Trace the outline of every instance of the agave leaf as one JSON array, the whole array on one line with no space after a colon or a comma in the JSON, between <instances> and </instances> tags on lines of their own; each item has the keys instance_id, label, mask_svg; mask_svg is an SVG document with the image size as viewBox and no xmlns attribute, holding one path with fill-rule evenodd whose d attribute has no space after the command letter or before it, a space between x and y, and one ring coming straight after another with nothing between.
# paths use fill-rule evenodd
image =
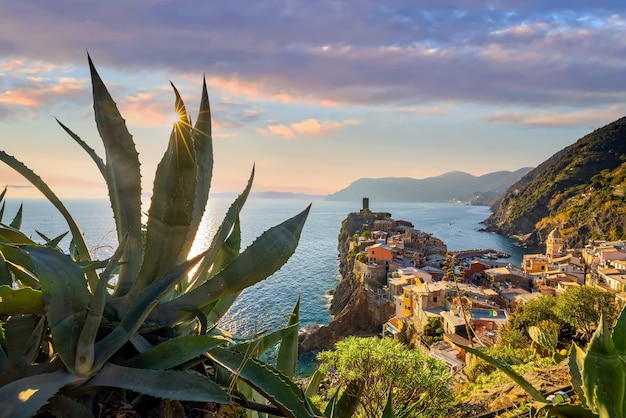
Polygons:
<instances>
[{"instance_id":1,"label":"agave leaf","mask_svg":"<svg viewBox=\"0 0 626 418\"><path fill-rule=\"evenodd\" d=\"M6 185L2 192L0 192L0 202L1 200L4 204L4 199L7 191L7 187ZM0 217L0 222L1 220L1 215Z\"/></svg>"},{"instance_id":2,"label":"agave leaf","mask_svg":"<svg viewBox=\"0 0 626 418\"><path fill-rule=\"evenodd\" d=\"M107 294L107 284L112 272L117 266L124 251L124 248L128 243L127 239L128 235L125 235L101 275L99 281L89 302L89 309L77 342L76 353L75 371L80 376L90 376L95 359L95 340L102 320Z\"/></svg>"},{"instance_id":3,"label":"agave leaf","mask_svg":"<svg viewBox=\"0 0 626 418\"><path fill-rule=\"evenodd\" d=\"M71 232L74 243L75 241L76 249L82 261L92 260L82 232L68 211L63 204L42 179L22 163L13 157L0 150L0 160L4 162L19 173L38 189L48 200L58 210L65 220ZM87 275L89 282L91 288L95 287L97 283L97 274L94 272ZM0 229L0 241L2 234Z\"/></svg>"},{"instance_id":4,"label":"agave leaf","mask_svg":"<svg viewBox=\"0 0 626 418\"><path fill-rule=\"evenodd\" d=\"M166 399L186 401L214 402L221 404L229 404L230 398L221 387L211 380L194 372L186 371L155 370L139 369L120 366L108 362L97 375L84 386L89 387L115 387L130 390L147 395Z\"/></svg>"},{"instance_id":5,"label":"agave leaf","mask_svg":"<svg viewBox=\"0 0 626 418\"><path fill-rule=\"evenodd\" d=\"M9 267L5 258L2 252L1 247L0 250L0 286L3 285L8 285L8 286L12 285L13 281L13 277L11 274Z\"/></svg>"},{"instance_id":6,"label":"agave leaf","mask_svg":"<svg viewBox=\"0 0 626 418\"><path fill-rule=\"evenodd\" d=\"M45 235L38 231L34 231L46 241L45 246L53 248L58 248L58 246L61 241L67 234L67 232L64 233L52 239L50 239Z\"/></svg>"},{"instance_id":7,"label":"agave leaf","mask_svg":"<svg viewBox=\"0 0 626 418\"><path fill-rule=\"evenodd\" d=\"M318 394L320 386L322 380L325 375L318 367L314 373L311 377L308 385L305 391L305 395L308 399Z\"/></svg>"},{"instance_id":8,"label":"agave leaf","mask_svg":"<svg viewBox=\"0 0 626 418\"><path fill-rule=\"evenodd\" d=\"M393 409L393 399L392 390L390 387L388 394L387 401L384 409L383 412L382 418L395 418L394 412Z\"/></svg>"},{"instance_id":9,"label":"agave leaf","mask_svg":"<svg viewBox=\"0 0 626 418\"><path fill-rule=\"evenodd\" d=\"M343 392L340 397L337 397L338 391L333 395L332 405L330 401L325 411L325 416L333 418L349 418L353 416L359 403L363 390L363 385L357 380L353 380L348 383L346 388Z\"/></svg>"},{"instance_id":10,"label":"agave leaf","mask_svg":"<svg viewBox=\"0 0 626 418\"><path fill-rule=\"evenodd\" d=\"M305 221L310 209L310 205L299 214L266 231L232 262L224 269L210 280L193 290L169 302L159 305L157 312L161 325L174 324L190 314L180 310L188 306L193 306L201 308L223 297L246 288L270 276L286 263L295 250Z\"/></svg>"},{"instance_id":11,"label":"agave leaf","mask_svg":"<svg viewBox=\"0 0 626 418\"><path fill-rule=\"evenodd\" d=\"M44 308L43 291L32 289L31 287L27 287L16 289L9 285L0 285L0 314L11 315L22 315L27 314L40 315L44 315Z\"/></svg>"},{"instance_id":12,"label":"agave leaf","mask_svg":"<svg viewBox=\"0 0 626 418\"><path fill-rule=\"evenodd\" d=\"M193 359L220 345L225 343L224 339L203 335L185 335L167 340L161 343L149 350L125 362L123 365L128 367L145 369L160 370L170 369Z\"/></svg>"},{"instance_id":13,"label":"agave leaf","mask_svg":"<svg viewBox=\"0 0 626 418\"><path fill-rule=\"evenodd\" d=\"M80 334L80 330L83 326L89 302L89 293L87 289L83 271L66 255L47 247L25 247L24 251L32 257L42 290L53 343L61 359L70 372L75 372L76 346Z\"/></svg>"},{"instance_id":14,"label":"agave leaf","mask_svg":"<svg viewBox=\"0 0 626 418\"><path fill-rule=\"evenodd\" d=\"M22 368L27 366L33 362L38 352L45 328L45 318L34 315L11 315L4 325L6 335L7 355L10 365L18 368Z\"/></svg>"},{"instance_id":15,"label":"agave leaf","mask_svg":"<svg viewBox=\"0 0 626 418\"><path fill-rule=\"evenodd\" d=\"M101 173L104 179L106 180L106 169L104 161L97 155L96 151L92 148L86 143L77 135L72 131L65 125L55 118L58 124L84 149L93 160Z\"/></svg>"},{"instance_id":16,"label":"agave leaf","mask_svg":"<svg viewBox=\"0 0 626 418\"><path fill-rule=\"evenodd\" d=\"M612 339L616 350L620 357L626 361L626 309L622 309L622 310L614 326L612 333Z\"/></svg>"},{"instance_id":17,"label":"agave leaf","mask_svg":"<svg viewBox=\"0 0 626 418\"><path fill-rule=\"evenodd\" d=\"M16 281L26 286L36 289L40 288L40 284L38 279L31 272L27 270L21 265L8 261L5 262L13 274Z\"/></svg>"},{"instance_id":18,"label":"agave leaf","mask_svg":"<svg viewBox=\"0 0 626 418\"><path fill-rule=\"evenodd\" d=\"M276 366L278 370L290 378L294 378L296 370L298 354L298 332L299 318L300 298L299 296L292 313L289 318L287 327L292 327L292 331L282 339L278 353Z\"/></svg>"},{"instance_id":19,"label":"agave leaf","mask_svg":"<svg viewBox=\"0 0 626 418\"><path fill-rule=\"evenodd\" d=\"M544 403L548 403L544 396L525 379L513 370L510 366L498 359L492 357L480 350L475 348L461 345L461 347L467 351L485 360L503 372L518 384L536 401Z\"/></svg>"},{"instance_id":20,"label":"agave leaf","mask_svg":"<svg viewBox=\"0 0 626 418\"><path fill-rule=\"evenodd\" d=\"M197 179L196 180L195 152L186 111L181 98L176 88L172 84L176 97L176 107L181 119L175 123L171 133L168 147L157 168L150 208L148 214L145 251L143 262L137 281L140 286L134 286L129 297L129 304L136 296L138 291L150 284L155 278L170 270L180 261L184 260L188 254L181 254L188 234L193 210Z\"/></svg>"},{"instance_id":21,"label":"agave leaf","mask_svg":"<svg viewBox=\"0 0 626 418\"><path fill-rule=\"evenodd\" d=\"M571 383L574 390L576 394L577 394L582 405L586 407L586 399L582 387L582 375L581 373L584 362L585 353L577 344L573 343L569 355L568 360L569 370L571 378Z\"/></svg>"},{"instance_id":22,"label":"agave leaf","mask_svg":"<svg viewBox=\"0 0 626 418\"><path fill-rule=\"evenodd\" d=\"M0 345L0 375L4 375L4 373L10 366L9 360L4 348Z\"/></svg>"},{"instance_id":23,"label":"agave leaf","mask_svg":"<svg viewBox=\"0 0 626 418\"><path fill-rule=\"evenodd\" d=\"M209 192L212 178L213 158L213 152L211 124L211 114L205 79L203 79L203 85L200 106L196 122L191 133L195 151L197 174L197 179L193 209L190 224L188 236L180 254L188 254L192 246L208 201Z\"/></svg>"},{"instance_id":24,"label":"agave leaf","mask_svg":"<svg viewBox=\"0 0 626 418\"><path fill-rule=\"evenodd\" d=\"M244 205L252 186L254 177L254 166L245 189L235 200L231 205L218 229L212 239L207 256L196 271L191 281L190 289L193 289L204 283L208 278L220 271L213 267L214 263L223 243L227 240L239 218L239 214Z\"/></svg>"},{"instance_id":25,"label":"agave leaf","mask_svg":"<svg viewBox=\"0 0 626 418\"><path fill-rule=\"evenodd\" d=\"M297 324L291 324L287 326L253 339L244 341L246 342L233 345L232 348L249 356L257 356L263 353L279 342L290 336L298 331Z\"/></svg>"},{"instance_id":26,"label":"agave leaf","mask_svg":"<svg viewBox=\"0 0 626 418\"><path fill-rule=\"evenodd\" d=\"M4 216L5 207L5 203L6 202L2 201L2 206L0 208L0 223L2 223L3 216ZM3 198L6 191L6 185L5 188L2 194ZM1 198L0 200L2 200Z\"/></svg>"},{"instance_id":27,"label":"agave leaf","mask_svg":"<svg viewBox=\"0 0 626 418\"><path fill-rule=\"evenodd\" d=\"M94 110L97 127L104 146L106 157L105 176L108 188L111 205L116 224L117 236L119 242L128 233L128 243L125 254L122 258L125 262L120 268L118 283L115 294L120 297L128 292L136 277L140 267L142 247L141 232L141 180L139 159L132 137L128 131L124 120L118 110L116 105L95 68L90 57L88 56L93 92ZM98 281L94 280L90 287L95 288Z\"/></svg>"},{"instance_id":28,"label":"agave leaf","mask_svg":"<svg viewBox=\"0 0 626 418\"><path fill-rule=\"evenodd\" d=\"M208 355L211 359L238 377L242 379L269 400L272 404L276 406L288 417L314 417L315 415L308 404L301 389L294 383L271 366L232 350L217 348L210 351Z\"/></svg>"},{"instance_id":29,"label":"agave leaf","mask_svg":"<svg viewBox=\"0 0 626 418\"><path fill-rule=\"evenodd\" d=\"M20 206L17 212L9 226L17 230L21 229L22 223L23 206L21 203Z\"/></svg>"},{"instance_id":30,"label":"agave leaf","mask_svg":"<svg viewBox=\"0 0 626 418\"><path fill-rule=\"evenodd\" d=\"M17 380L0 387L0 417L5 418L21 418L34 416L40 408L46 404L50 398L58 392L65 385L75 380L73 375L64 370L60 370L50 373L39 374Z\"/></svg>"},{"instance_id":31,"label":"agave leaf","mask_svg":"<svg viewBox=\"0 0 626 418\"><path fill-rule=\"evenodd\" d=\"M20 231L16 229L8 227L0 227L0 241L9 244L36 244L29 237Z\"/></svg>"},{"instance_id":32,"label":"agave leaf","mask_svg":"<svg viewBox=\"0 0 626 418\"><path fill-rule=\"evenodd\" d=\"M59 417L76 418L94 418L93 413L86 407L74 399L61 395L57 393L50 399L49 404L55 416Z\"/></svg>"},{"instance_id":33,"label":"agave leaf","mask_svg":"<svg viewBox=\"0 0 626 418\"><path fill-rule=\"evenodd\" d=\"M97 343L95 349L96 355L96 359L93 367L95 371L99 370L119 348L128 341L131 336L137 331L157 304L184 278L187 273L206 253L203 253L177 266L172 270L156 280L141 293L128 312L124 314L121 323L109 334Z\"/></svg>"}]
</instances>

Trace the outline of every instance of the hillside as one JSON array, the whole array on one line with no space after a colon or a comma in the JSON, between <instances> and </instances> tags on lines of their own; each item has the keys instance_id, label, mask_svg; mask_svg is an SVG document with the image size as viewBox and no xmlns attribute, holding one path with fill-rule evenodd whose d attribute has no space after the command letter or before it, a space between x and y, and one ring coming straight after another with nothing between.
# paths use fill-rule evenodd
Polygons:
<instances>
[{"instance_id":1,"label":"hillside","mask_svg":"<svg viewBox=\"0 0 626 418\"><path fill-rule=\"evenodd\" d=\"M439 202L462 201L485 204L502 193L510 186L531 170L531 168L523 168L513 172L502 171L476 176L462 172L450 172L439 176L422 179L387 177L389 178L362 178L355 181L345 188L327 196L325 200L338 201L357 201L366 196L377 202Z\"/></svg>"},{"instance_id":2,"label":"hillside","mask_svg":"<svg viewBox=\"0 0 626 418\"><path fill-rule=\"evenodd\" d=\"M530 246L542 245L550 231L556 227L560 227L568 247L582 246L593 238L615 240L626 238L626 204L624 200L624 191L626 184L626 116L590 133L557 153L524 176L507 190L492 207L493 213L485 222L487 230L511 236L519 236Z\"/></svg>"}]
</instances>

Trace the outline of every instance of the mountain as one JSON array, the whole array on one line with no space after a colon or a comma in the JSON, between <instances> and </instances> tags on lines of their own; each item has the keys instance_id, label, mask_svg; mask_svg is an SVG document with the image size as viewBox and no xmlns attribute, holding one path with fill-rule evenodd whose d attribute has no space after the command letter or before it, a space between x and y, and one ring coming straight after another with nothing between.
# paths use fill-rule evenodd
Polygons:
<instances>
[{"instance_id":1,"label":"mountain","mask_svg":"<svg viewBox=\"0 0 626 418\"><path fill-rule=\"evenodd\" d=\"M484 204L505 191L509 186L517 181L533 168L523 168L513 172L507 171L494 172L477 177L467 173L457 171L449 172L439 176L421 179L389 177L385 178L362 178L355 181L345 188L327 196L324 200L339 201L358 201L364 197L369 197L371 201L386 202L439 202L460 201Z\"/></svg>"},{"instance_id":2,"label":"mountain","mask_svg":"<svg viewBox=\"0 0 626 418\"><path fill-rule=\"evenodd\" d=\"M493 214L484 221L487 230L511 236L519 236L527 244L534 247L543 245L550 231L558 227L564 237L566 246L570 248L583 246L591 239L617 240L626 238L626 204L624 200L626 185L626 116L592 132L557 153L528 173L506 191L492 207Z\"/></svg>"},{"instance_id":3,"label":"mountain","mask_svg":"<svg viewBox=\"0 0 626 418\"><path fill-rule=\"evenodd\" d=\"M252 192L248 195L250 199L287 199L310 200L323 200L325 197L325 195L316 194L300 193L289 192L267 191L262 192ZM236 192L220 192L211 194L211 197L216 198L225 198L234 199L240 194Z\"/></svg>"}]
</instances>

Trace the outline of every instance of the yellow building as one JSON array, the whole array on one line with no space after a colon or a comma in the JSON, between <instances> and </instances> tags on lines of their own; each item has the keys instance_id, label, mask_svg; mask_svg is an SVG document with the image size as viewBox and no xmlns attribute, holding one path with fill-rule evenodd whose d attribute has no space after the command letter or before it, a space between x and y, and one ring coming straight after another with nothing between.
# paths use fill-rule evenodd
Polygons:
<instances>
[{"instance_id":1,"label":"yellow building","mask_svg":"<svg viewBox=\"0 0 626 418\"><path fill-rule=\"evenodd\" d=\"M550 232L547 238L546 243L546 255L552 258L558 257L562 255L562 251L564 247L564 239L559 229L556 228Z\"/></svg>"}]
</instances>

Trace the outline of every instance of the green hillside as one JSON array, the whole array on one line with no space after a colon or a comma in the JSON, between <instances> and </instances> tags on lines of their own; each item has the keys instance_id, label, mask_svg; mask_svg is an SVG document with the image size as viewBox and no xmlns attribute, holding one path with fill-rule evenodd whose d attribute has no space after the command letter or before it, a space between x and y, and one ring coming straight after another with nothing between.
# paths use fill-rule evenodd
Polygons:
<instances>
[{"instance_id":1,"label":"green hillside","mask_svg":"<svg viewBox=\"0 0 626 418\"><path fill-rule=\"evenodd\" d=\"M519 236L530 246L542 245L550 231L556 227L560 227L568 247L583 246L590 239L602 239L617 240L626 238L626 203L624 199L626 183L626 116L594 131L554 155L511 186L492 207L494 212L485 222L488 230L511 236Z\"/></svg>"}]
</instances>

